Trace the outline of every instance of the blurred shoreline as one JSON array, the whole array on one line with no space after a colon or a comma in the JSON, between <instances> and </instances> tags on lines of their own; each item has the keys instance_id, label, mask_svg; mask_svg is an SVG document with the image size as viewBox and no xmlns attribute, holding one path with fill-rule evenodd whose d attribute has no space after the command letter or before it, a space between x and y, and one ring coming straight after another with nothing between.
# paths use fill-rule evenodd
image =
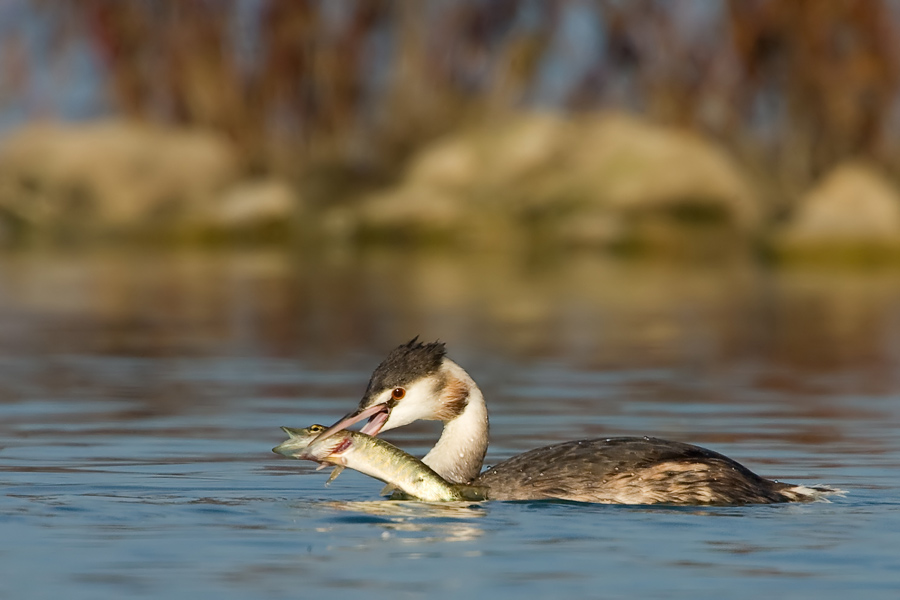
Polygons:
<instances>
[{"instance_id":1,"label":"blurred shoreline","mask_svg":"<svg viewBox=\"0 0 900 600\"><path fill-rule=\"evenodd\" d=\"M248 176L242 166L239 149L224 136L202 129L161 127L133 121L107 120L80 123L42 122L24 127L0 142L0 242L7 247L94 245L254 246L275 244L314 247L408 246L520 250L537 247L552 251L577 249L627 254L691 256L740 255L792 260L859 263L892 262L900 255L900 194L876 166L858 161L839 165L784 214L728 152L710 140L681 128L659 126L623 113L604 112L565 118L553 113L517 113L481 127L461 130L427 145L391 180L368 180L345 168L315 168L294 179L272 174Z\"/></svg>"},{"instance_id":2,"label":"blurred shoreline","mask_svg":"<svg viewBox=\"0 0 900 600\"><path fill-rule=\"evenodd\" d=\"M80 2L17 0L0 7L0 122L0 245L12 247L63 243L263 244L288 242L335 246L383 244L571 248L664 254L750 253L763 258L852 263L895 262L900 253L897 123L900 13L890 2L781 2L773 0L666 3L559 0L544 2L346 2L264 0L215 3L167 0L155 2L88 0Z\"/></svg>"}]
</instances>

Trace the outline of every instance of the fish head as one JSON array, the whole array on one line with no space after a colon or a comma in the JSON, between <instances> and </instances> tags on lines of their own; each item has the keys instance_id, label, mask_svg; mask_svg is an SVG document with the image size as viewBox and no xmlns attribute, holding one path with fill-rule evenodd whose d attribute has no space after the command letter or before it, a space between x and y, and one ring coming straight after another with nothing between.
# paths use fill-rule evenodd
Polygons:
<instances>
[{"instance_id":1,"label":"fish head","mask_svg":"<svg viewBox=\"0 0 900 600\"><path fill-rule=\"evenodd\" d=\"M308 427L300 429L287 427L280 428L289 435L289 439L274 448L273 452L289 457L296 458L306 450L310 443L327 429L322 425L314 424Z\"/></svg>"}]
</instances>

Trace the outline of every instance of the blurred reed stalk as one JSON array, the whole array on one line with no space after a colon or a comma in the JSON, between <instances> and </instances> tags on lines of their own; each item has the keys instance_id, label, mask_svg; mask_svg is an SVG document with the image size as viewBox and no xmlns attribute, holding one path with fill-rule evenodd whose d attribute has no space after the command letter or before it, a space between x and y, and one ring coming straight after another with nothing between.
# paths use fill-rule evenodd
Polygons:
<instances>
[{"instance_id":1,"label":"blurred reed stalk","mask_svg":"<svg viewBox=\"0 0 900 600\"><path fill-rule=\"evenodd\" d=\"M76 3L54 0L31 0L46 13L59 15L61 33L87 38L107 69L110 92L118 111L135 118L223 130L239 142L251 170L293 172L305 165L329 162L392 170L413 150L445 131L514 109L532 106L548 70L568 68L565 57L555 56L574 12L594 25L600 44L556 108L563 110L631 109L663 122L685 125L716 136L783 189L797 189L848 157L868 157L895 171L892 112L898 90L897 11L882 0L741 0L699 1L629 0L458 1L376 0L333 2L326 0L86 0ZM686 25L685 14L700 11L711 25L699 32Z\"/></svg>"}]
</instances>

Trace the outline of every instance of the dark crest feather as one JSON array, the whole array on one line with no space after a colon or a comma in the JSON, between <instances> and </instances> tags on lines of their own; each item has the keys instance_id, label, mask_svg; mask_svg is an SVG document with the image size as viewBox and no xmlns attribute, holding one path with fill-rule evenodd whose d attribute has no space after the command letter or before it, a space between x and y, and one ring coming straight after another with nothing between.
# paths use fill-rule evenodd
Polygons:
<instances>
[{"instance_id":1,"label":"dark crest feather","mask_svg":"<svg viewBox=\"0 0 900 600\"><path fill-rule=\"evenodd\" d=\"M373 373L360 407L366 407L373 397L385 389L400 387L404 387L421 378L432 374L438 371L446 354L445 343L438 341L427 343L418 342L418 335L415 338L391 351Z\"/></svg>"}]
</instances>

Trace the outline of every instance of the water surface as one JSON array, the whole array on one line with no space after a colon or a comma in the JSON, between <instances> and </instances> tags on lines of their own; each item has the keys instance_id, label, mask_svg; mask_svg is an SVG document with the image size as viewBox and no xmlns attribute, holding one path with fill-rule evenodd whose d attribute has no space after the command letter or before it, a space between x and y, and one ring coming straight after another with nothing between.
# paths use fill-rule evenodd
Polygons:
<instances>
[{"instance_id":1,"label":"water surface","mask_svg":"<svg viewBox=\"0 0 900 600\"><path fill-rule=\"evenodd\" d=\"M900 276L892 271L771 270L745 263L703 266L643 263L584 256L532 260L504 255L468 258L407 253L334 254L311 261L284 252L230 254L19 254L0 257L0 598L297 598L323 593L371 598L520 597L689 598L702 597L897 598L900 579ZM730 455L765 476L793 482L832 484L848 492L830 503L722 508L625 507L542 502L433 505L380 501L381 483L347 471L326 489L327 472L270 453L283 436L278 427L330 423L356 405L372 369L389 349L415 335L447 341L451 355L475 377L487 395L493 427L488 464L541 444L583 437L645 434L697 443ZM422 455L438 435L434 424L419 424L386 434L387 439Z\"/></svg>"}]
</instances>

